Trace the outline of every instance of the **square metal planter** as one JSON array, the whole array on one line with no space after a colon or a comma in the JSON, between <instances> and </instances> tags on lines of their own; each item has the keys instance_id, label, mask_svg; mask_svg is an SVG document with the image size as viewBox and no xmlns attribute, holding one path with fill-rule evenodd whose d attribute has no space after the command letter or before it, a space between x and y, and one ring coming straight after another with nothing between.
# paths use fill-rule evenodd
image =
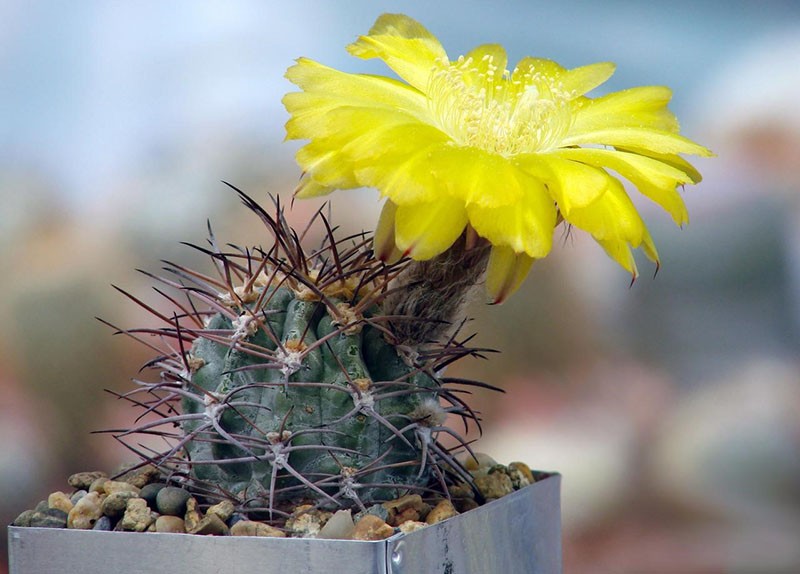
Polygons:
<instances>
[{"instance_id":1,"label":"square metal planter","mask_svg":"<svg viewBox=\"0 0 800 574\"><path fill-rule=\"evenodd\" d=\"M345 572L349 574L561 574L560 475L554 474L536 483L476 509L421 530L375 542L339 540L196 536L192 535L87 531L79 530L9 527L10 574L57 574L76 572L84 574L129 574L167 572L174 574L233 573L276 574Z\"/></svg>"}]
</instances>

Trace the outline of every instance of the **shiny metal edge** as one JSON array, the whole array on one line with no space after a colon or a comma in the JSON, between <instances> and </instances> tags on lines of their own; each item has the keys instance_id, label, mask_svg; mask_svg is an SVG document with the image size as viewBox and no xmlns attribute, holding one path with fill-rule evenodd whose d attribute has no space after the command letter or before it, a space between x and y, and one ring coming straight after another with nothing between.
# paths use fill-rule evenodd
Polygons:
<instances>
[{"instance_id":1,"label":"shiny metal edge","mask_svg":"<svg viewBox=\"0 0 800 574\"><path fill-rule=\"evenodd\" d=\"M554 474L534 484L462 515L416 532L389 539L387 571L391 574L441 573L446 574L560 574L562 570L560 496L561 475Z\"/></svg>"}]
</instances>

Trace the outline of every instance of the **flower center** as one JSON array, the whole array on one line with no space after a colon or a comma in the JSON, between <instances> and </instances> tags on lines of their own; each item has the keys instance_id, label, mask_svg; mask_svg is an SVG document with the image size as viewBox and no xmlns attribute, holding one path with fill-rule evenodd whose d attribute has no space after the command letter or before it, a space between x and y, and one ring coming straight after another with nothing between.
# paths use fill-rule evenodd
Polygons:
<instances>
[{"instance_id":1,"label":"flower center","mask_svg":"<svg viewBox=\"0 0 800 574\"><path fill-rule=\"evenodd\" d=\"M462 56L455 62L441 62L432 73L428 87L429 107L441 129L461 145L475 147L505 156L548 150L557 147L569 128L568 96L558 83L533 69L524 71L517 69L512 72L501 70L493 63L493 56L486 54L479 63Z\"/></svg>"}]
</instances>

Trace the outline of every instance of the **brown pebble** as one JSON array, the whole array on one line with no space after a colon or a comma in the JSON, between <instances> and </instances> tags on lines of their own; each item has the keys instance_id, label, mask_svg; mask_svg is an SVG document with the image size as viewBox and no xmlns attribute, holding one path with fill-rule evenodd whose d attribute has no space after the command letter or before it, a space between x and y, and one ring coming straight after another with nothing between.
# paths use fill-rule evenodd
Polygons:
<instances>
[{"instance_id":1,"label":"brown pebble","mask_svg":"<svg viewBox=\"0 0 800 574\"><path fill-rule=\"evenodd\" d=\"M100 495L96 492L90 492L76 503L68 514L67 527L73 529L91 529L97 521L102 515L101 505L102 499Z\"/></svg>"},{"instance_id":2,"label":"brown pebble","mask_svg":"<svg viewBox=\"0 0 800 574\"><path fill-rule=\"evenodd\" d=\"M146 466L129 471L122 475L118 480L125 482L140 489L152 482L156 480L160 477L160 473L158 469L152 465L146 465Z\"/></svg>"},{"instance_id":3,"label":"brown pebble","mask_svg":"<svg viewBox=\"0 0 800 574\"><path fill-rule=\"evenodd\" d=\"M133 498L128 501L125 512L119 523L120 528L127 531L142 532L146 531L157 518L157 514L151 511L147 505L146 499L138 498Z\"/></svg>"},{"instance_id":4,"label":"brown pebble","mask_svg":"<svg viewBox=\"0 0 800 574\"><path fill-rule=\"evenodd\" d=\"M99 477L90 484L88 488L89 492L95 492L103 495L107 494L104 487L105 483L110 480L106 477Z\"/></svg>"},{"instance_id":5,"label":"brown pebble","mask_svg":"<svg viewBox=\"0 0 800 574\"><path fill-rule=\"evenodd\" d=\"M459 513L464 513L479 507L481 505L473 498L462 498L460 499L453 499L454 506L455 506Z\"/></svg>"},{"instance_id":6,"label":"brown pebble","mask_svg":"<svg viewBox=\"0 0 800 574\"><path fill-rule=\"evenodd\" d=\"M430 506L422 500L421 496L417 494L410 494L395 500L389 501L382 505L388 512L387 522L394 527L406 521L417 521L424 520L430 510Z\"/></svg>"},{"instance_id":7,"label":"brown pebble","mask_svg":"<svg viewBox=\"0 0 800 574\"><path fill-rule=\"evenodd\" d=\"M413 521L409 520L399 525L400 531L405 534L426 528L429 525L425 522L417 521Z\"/></svg>"},{"instance_id":8,"label":"brown pebble","mask_svg":"<svg viewBox=\"0 0 800 574\"><path fill-rule=\"evenodd\" d=\"M124 515L129 501L130 500L137 497L135 492L122 491L117 492L113 492L104 499L101 505L102 513L110 518L118 518Z\"/></svg>"},{"instance_id":9,"label":"brown pebble","mask_svg":"<svg viewBox=\"0 0 800 574\"><path fill-rule=\"evenodd\" d=\"M68 484L76 490L88 490L93 482L99 478L107 478L108 475L104 472L100 471L90 471L88 472L81 472L71 475L68 479Z\"/></svg>"},{"instance_id":10,"label":"brown pebble","mask_svg":"<svg viewBox=\"0 0 800 574\"><path fill-rule=\"evenodd\" d=\"M157 518L154 524L156 532L165 533L184 533L186 532L184 520L182 518L168 515L162 515Z\"/></svg>"},{"instance_id":11,"label":"brown pebble","mask_svg":"<svg viewBox=\"0 0 800 574\"><path fill-rule=\"evenodd\" d=\"M353 533L353 540L380 540L388 538L394 534L394 529L388 524L375 515L366 514L356 524Z\"/></svg>"},{"instance_id":12,"label":"brown pebble","mask_svg":"<svg viewBox=\"0 0 800 574\"><path fill-rule=\"evenodd\" d=\"M525 464L521 462L513 462L508 465L508 474L512 481L514 488L517 490L534 483L535 479L529 467Z\"/></svg>"},{"instance_id":13,"label":"brown pebble","mask_svg":"<svg viewBox=\"0 0 800 574\"><path fill-rule=\"evenodd\" d=\"M488 500L493 500L509 494L514 490L511 478L504 472L497 471L475 477L475 484L483 496Z\"/></svg>"},{"instance_id":14,"label":"brown pebble","mask_svg":"<svg viewBox=\"0 0 800 574\"><path fill-rule=\"evenodd\" d=\"M241 520L233 525L230 529L230 534L233 536L249 536L272 537L284 537L287 535L281 530L260 522L245 520Z\"/></svg>"},{"instance_id":15,"label":"brown pebble","mask_svg":"<svg viewBox=\"0 0 800 574\"><path fill-rule=\"evenodd\" d=\"M427 517L425 522L430 525L435 524L452 517L458 515L458 513L450 500L445 499L440 501L430 512Z\"/></svg>"},{"instance_id":16,"label":"brown pebble","mask_svg":"<svg viewBox=\"0 0 800 574\"><path fill-rule=\"evenodd\" d=\"M234 504L229 500L225 500L221 502L208 508L206 515L214 514L220 518L223 522L227 522L233 514L235 510Z\"/></svg>"},{"instance_id":17,"label":"brown pebble","mask_svg":"<svg viewBox=\"0 0 800 574\"><path fill-rule=\"evenodd\" d=\"M68 495L60 491L57 491L50 494L47 501L49 508L61 510L67 513L71 511L74 506Z\"/></svg>"},{"instance_id":18,"label":"brown pebble","mask_svg":"<svg viewBox=\"0 0 800 574\"><path fill-rule=\"evenodd\" d=\"M460 482L460 483L450 486L448 490L451 498L474 498L475 494L474 489L468 484L464 482Z\"/></svg>"},{"instance_id":19,"label":"brown pebble","mask_svg":"<svg viewBox=\"0 0 800 574\"><path fill-rule=\"evenodd\" d=\"M196 528L202 518L202 514L198 510L198 504L196 498L190 497L186 503L186 512L184 516L185 526L187 532L191 532L195 528Z\"/></svg>"},{"instance_id":20,"label":"brown pebble","mask_svg":"<svg viewBox=\"0 0 800 574\"><path fill-rule=\"evenodd\" d=\"M201 519L194 528L187 531L190 533L200 535L216 535L220 536L229 534L229 530L226 524L215 514L210 514Z\"/></svg>"}]
</instances>

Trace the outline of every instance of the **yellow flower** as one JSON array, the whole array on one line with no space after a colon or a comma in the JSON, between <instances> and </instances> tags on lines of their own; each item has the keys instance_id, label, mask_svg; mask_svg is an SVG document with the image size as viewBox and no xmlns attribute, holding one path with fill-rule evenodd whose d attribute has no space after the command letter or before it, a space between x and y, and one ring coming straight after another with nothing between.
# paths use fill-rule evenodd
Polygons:
<instances>
[{"instance_id":1,"label":"yellow flower","mask_svg":"<svg viewBox=\"0 0 800 574\"><path fill-rule=\"evenodd\" d=\"M346 48L354 57L382 59L404 82L383 76L348 74L301 57L287 72L287 78L303 90L285 95L283 102L291 117L287 124L287 139L310 140L296 155L305 174L296 194L301 197L319 196L340 188L375 187L387 198L376 232L376 252L385 259L401 253L423 261L446 251L468 226L492 245L486 285L494 300L501 300L520 285L534 259L545 257L551 249L554 229L561 220L586 231L625 269L636 276L637 272L631 249L641 247L650 260L658 261L655 246L641 218L619 180L608 169L630 181L638 190L668 212L678 226L688 222L686 207L676 187L699 182L702 176L678 154L712 155L709 150L679 135L678 121L667 108L672 93L666 87L638 87L592 99L584 95L607 80L615 70L612 63L599 63L568 70L550 60L527 57L509 72L505 50L499 45L482 45L452 62L437 39L419 23L404 15L383 14L368 33Z\"/></svg>"}]
</instances>

